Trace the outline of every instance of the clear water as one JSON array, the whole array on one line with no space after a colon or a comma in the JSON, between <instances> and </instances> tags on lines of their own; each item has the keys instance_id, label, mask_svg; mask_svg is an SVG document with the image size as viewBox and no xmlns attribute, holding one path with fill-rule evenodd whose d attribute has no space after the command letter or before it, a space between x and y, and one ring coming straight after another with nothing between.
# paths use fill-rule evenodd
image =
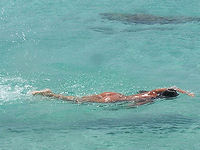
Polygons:
<instances>
[{"instance_id":1,"label":"clear water","mask_svg":"<svg viewBox=\"0 0 200 150\"><path fill-rule=\"evenodd\" d=\"M115 21L103 20L99 13L143 13L161 16L175 16L200 17L200 0L185 1L157 0L153 1L141 0L103 0L99 1L79 0L35 0L31 1L21 0L0 0L0 149L24 150L29 149L47 149L92 150L96 149L111 150L174 150L198 150L200 146L200 98L199 94L200 76L200 24L193 22L181 24L153 25L127 24ZM168 87L173 85L196 93L196 98L191 98L185 95L180 95L177 99L157 101L153 104L130 109L126 103L104 104L78 104L47 99L40 97L32 97L30 91L49 88L58 93L81 96L108 91L119 92L125 94L133 94L140 90L149 90L161 87Z\"/></svg>"}]
</instances>

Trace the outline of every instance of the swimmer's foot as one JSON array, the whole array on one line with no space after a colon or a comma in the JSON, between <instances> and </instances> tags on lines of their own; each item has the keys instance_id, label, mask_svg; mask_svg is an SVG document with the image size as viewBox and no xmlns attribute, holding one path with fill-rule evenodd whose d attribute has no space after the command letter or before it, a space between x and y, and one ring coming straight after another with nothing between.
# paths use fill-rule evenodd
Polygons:
<instances>
[{"instance_id":1,"label":"swimmer's foot","mask_svg":"<svg viewBox=\"0 0 200 150\"><path fill-rule=\"evenodd\" d=\"M45 90L38 91L34 91L33 90L32 95L45 95L49 93L51 93L53 92L49 89L43 89Z\"/></svg>"}]
</instances>

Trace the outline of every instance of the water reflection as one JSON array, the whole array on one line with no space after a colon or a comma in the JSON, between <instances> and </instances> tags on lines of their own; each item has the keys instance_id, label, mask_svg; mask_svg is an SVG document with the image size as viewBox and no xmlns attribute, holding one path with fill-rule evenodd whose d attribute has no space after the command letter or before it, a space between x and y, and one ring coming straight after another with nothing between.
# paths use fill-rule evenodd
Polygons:
<instances>
[{"instance_id":1,"label":"water reflection","mask_svg":"<svg viewBox=\"0 0 200 150\"><path fill-rule=\"evenodd\" d=\"M79 129L83 128L93 130L102 130L106 131L107 134L119 134L124 133L122 134L137 133L149 132L153 133L164 134L174 132L185 132L192 124L197 122L192 118L189 118L181 115L175 114L171 115L147 116L133 116L130 118L117 119L111 118L100 119L93 121L79 122L75 128ZM199 127L200 124L198 123L197 123Z\"/></svg>"}]
</instances>

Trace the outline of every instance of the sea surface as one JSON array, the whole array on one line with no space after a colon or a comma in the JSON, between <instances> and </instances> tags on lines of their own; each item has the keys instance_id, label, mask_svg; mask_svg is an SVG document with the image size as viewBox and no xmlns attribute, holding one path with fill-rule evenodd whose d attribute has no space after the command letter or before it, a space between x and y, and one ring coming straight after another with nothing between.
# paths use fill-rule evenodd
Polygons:
<instances>
[{"instance_id":1,"label":"sea surface","mask_svg":"<svg viewBox=\"0 0 200 150\"><path fill-rule=\"evenodd\" d=\"M168 17L200 17L200 0L194 0L92 0L0 0L0 150L101 150L199 150L200 142L200 22L190 22L179 24L137 24L105 19L99 14L105 13L146 14ZM66 95L81 96L112 91L128 95L136 93L140 90L150 90L151 89L174 86L196 93L194 98L181 94L177 98L168 100L157 100L152 104L145 105L138 107L130 107L128 103L116 103L110 104L88 103L80 104L30 95L31 91L49 88L54 92Z\"/></svg>"}]
</instances>

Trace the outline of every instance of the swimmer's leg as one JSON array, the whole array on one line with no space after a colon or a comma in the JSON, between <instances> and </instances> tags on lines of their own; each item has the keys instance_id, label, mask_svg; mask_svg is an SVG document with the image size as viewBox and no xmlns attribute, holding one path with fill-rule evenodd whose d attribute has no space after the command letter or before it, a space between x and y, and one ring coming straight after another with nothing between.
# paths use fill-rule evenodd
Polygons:
<instances>
[{"instance_id":1,"label":"swimmer's leg","mask_svg":"<svg viewBox=\"0 0 200 150\"><path fill-rule=\"evenodd\" d=\"M47 89L39 91L34 91L33 90L32 95L39 95L49 97L55 98L67 101L72 101L79 102L80 98L72 96L66 96L59 94L57 94L53 93L50 89Z\"/></svg>"}]
</instances>

